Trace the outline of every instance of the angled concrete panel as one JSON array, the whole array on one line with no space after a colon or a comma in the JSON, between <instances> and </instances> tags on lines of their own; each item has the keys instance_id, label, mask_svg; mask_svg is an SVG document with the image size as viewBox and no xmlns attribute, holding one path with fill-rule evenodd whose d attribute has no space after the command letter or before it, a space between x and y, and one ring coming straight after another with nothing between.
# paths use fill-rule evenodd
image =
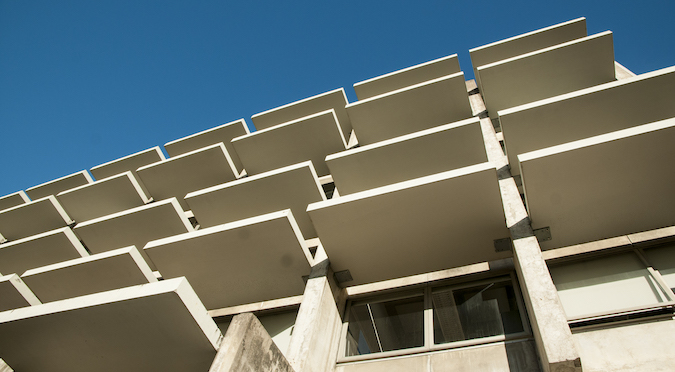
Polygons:
<instances>
[{"instance_id":1,"label":"angled concrete panel","mask_svg":"<svg viewBox=\"0 0 675 372\"><path fill-rule=\"evenodd\" d=\"M326 155L345 150L347 146L347 142L340 129L340 125L334 110L330 109L326 111L275 126L260 130L244 136L233 139L232 144L239 155L249 175L253 175L306 161L311 160L316 170L318 176L324 176L330 173L324 161Z\"/></svg>"},{"instance_id":2,"label":"angled concrete panel","mask_svg":"<svg viewBox=\"0 0 675 372\"><path fill-rule=\"evenodd\" d=\"M209 227L285 209L291 209L305 239L316 238L316 232L309 217L305 211L308 204L326 199L323 191L311 162L304 162L202 190L188 194L185 199L202 227Z\"/></svg>"},{"instance_id":3,"label":"angled concrete panel","mask_svg":"<svg viewBox=\"0 0 675 372\"><path fill-rule=\"evenodd\" d=\"M248 134L249 130L244 118L236 121L228 123L209 129L166 143L164 146L169 156L173 157L197 150L214 144L223 143L229 154L237 170L237 174L241 174L243 170L243 166L240 159L231 143L233 138Z\"/></svg>"},{"instance_id":4,"label":"angled concrete panel","mask_svg":"<svg viewBox=\"0 0 675 372\"><path fill-rule=\"evenodd\" d=\"M12 273L16 273L20 275L27 270L64 261L88 256L89 255L84 247L69 227L66 227L10 242L0 245L0 272L7 274Z\"/></svg>"},{"instance_id":5,"label":"angled concrete panel","mask_svg":"<svg viewBox=\"0 0 675 372\"><path fill-rule=\"evenodd\" d=\"M504 110L498 112L512 174L520 174L516 156L524 153L614 131L625 129L630 127L675 117L675 105L671 105L675 98L675 66L604 84Z\"/></svg>"},{"instance_id":6,"label":"angled concrete panel","mask_svg":"<svg viewBox=\"0 0 675 372\"><path fill-rule=\"evenodd\" d=\"M222 335L186 280L181 278L127 288L0 313L0 347L4 361L16 371L96 372L117 371L208 371L221 339ZM36 358L36 350L40 351Z\"/></svg>"},{"instance_id":7,"label":"angled concrete panel","mask_svg":"<svg viewBox=\"0 0 675 372\"><path fill-rule=\"evenodd\" d=\"M148 197L142 189L139 183L130 171L123 173L72 189L61 192L55 196L71 218L78 223L144 205L150 201Z\"/></svg>"},{"instance_id":8,"label":"angled concrete panel","mask_svg":"<svg viewBox=\"0 0 675 372\"><path fill-rule=\"evenodd\" d=\"M1 197L0 198L0 211L6 209L24 204L30 202L30 199L24 191L20 189L20 191Z\"/></svg>"},{"instance_id":9,"label":"angled concrete panel","mask_svg":"<svg viewBox=\"0 0 675 372\"><path fill-rule=\"evenodd\" d=\"M345 109L348 102L346 95L343 88L339 88L334 90L284 105L252 116L251 118L257 130L264 129L324 111L334 109L341 127L344 138L349 138L352 130L352 125L349 117Z\"/></svg>"},{"instance_id":10,"label":"angled concrete panel","mask_svg":"<svg viewBox=\"0 0 675 372\"><path fill-rule=\"evenodd\" d=\"M220 225L150 242L146 245L144 250L157 266L164 278L186 276L208 310L286 297L302 294L304 289L303 275L309 274L311 256L290 210L285 210L227 224Z\"/></svg>"},{"instance_id":11,"label":"angled concrete panel","mask_svg":"<svg viewBox=\"0 0 675 372\"><path fill-rule=\"evenodd\" d=\"M519 155L522 176L526 200L533 228L550 227L552 240L540 242L542 250L566 246L675 225L675 198L671 190L675 180L675 174L670 171L675 153L675 118L661 121Z\"/></svg>"},{"instance_id":12,"label":"angled concrete panel","mask_svg":"<svg viewBox=\"0 0 675 372\"><path fill-rule=\"evenodd\" d=\"M138 152L109 162L96 166L90 169L91 172L94 177L99 180L107 178L130 170L136 179L138 179L136 169L143 166L165 160L165 157L158 145L149 149ZM141 186L146 194L149 192L141 182Z\"/></svg>"},{"instance_id":13,"label":"angled concrete panel","mask_svg":"<svg viewBox=\"0 0 675 372\"><path fill-rule=\"evenodd\" d=\"M46 197L50 195L55 195L62 191L94 182L90 175L86 170L83 170L39 185L28 188L25 192L32 200L35 200Z\"/></svg>"},{"instance_id":14,"label":"angled concrete panel","mask_svg":"<svg viewBox=\"0 0 675 372\"><path fill-rule=\"evenodd\" d=\"M73 222L53 195L35 200L31 202L7 209L0 212L0 233L6 239L11 241L20 239L67 226Z\"/></svg>"},{"instance_id":15,"label":"angled concrete panel","mask_svg":"<svg viewBox=\"0 0 675 372\"><path fill-rule=\"evenodd\" d=\"M477 72L480 77L481 91L487 110L492 118L496 118L500 110L594 86L616 80L615 73L612 32L608 31L586 37L478 67Z\"/></svg>"},{"instance_id":16,"label":"angled concrete panel","mask_svg":"<svg viewBox=\"0 0 675 372\"><path fill-rule=\"evenodd\" d=\"M175 197L186 211L188 207L183 198L190 192L238 179L238 174L227 150L221 142L195 151L190 152L156 163L141 167L136 172L154 200L162 200Z\"/></svg>"},{"instance_id":17,"label":"angled concrete panel","mask_svg":"<svg viewBox=\"0 0 675 372\"><path fill-rule=\"evenodd\" d=\"M353 279L347 285L355 285L396 278L508 257L511 252L495 252L494 240L509 237L509 232L506 227L495 169L490 162L441 173L308 205L308 210L334 271L349 270Z\"/></svg>"},{"instance_id":18,"label":"angled concrete panel","mask_svg":"<svg viewBox=\"0 0 675 372\"><path fill-rule=\"evenodd\" d=\"M469 118L472 114L463 73L462 72L446 76L352 103L346 107L360 145L366 145L437 126Z\"/></svg>"},{"instance_id":19,"label":"angled concrete panel","mask_svg":"<svg viewBox=\"0 0 675 372\"><path fill-rule=\"evenodd\" d=\"M460 68L457 53L449 56L444 57L389 73L356 83L353 86L358 99L361 100L369 98L406 87L460 72Z\"/></svg>"},{"instance_id":20,"label":"angled concrete panel","mask_svg":"<svg viewBox=\"0 0 675 372\"><path fill-rule=\"evenodd\" d=\"M0 312L41 304L38 299L21 279L17 274L11 274L10 275L0 276Z\"/></svg>"},{"instance_id":21,"label":"angled concrete panel","mask_svg":"<svg viewBox=\"0 0 675 372\"><path fill-rule=\"evenodd\" d=\"M72 260L28 270L20 277L31 289L36 296L44 303L101 292L158 281L137 249L132 246Z\"/></svg>"},{"instance_id":22,"label":"angled concrete panel","mask_svg":"<svg viewBox=\"0 0 675 372\"><path fill-rule=\"evenodd\" d=\"M487 162L487 158L479 118L473 118L433 128L326 156L326 162L340 195L349 194L467 166Z\"/></svg>"}]
</instances>

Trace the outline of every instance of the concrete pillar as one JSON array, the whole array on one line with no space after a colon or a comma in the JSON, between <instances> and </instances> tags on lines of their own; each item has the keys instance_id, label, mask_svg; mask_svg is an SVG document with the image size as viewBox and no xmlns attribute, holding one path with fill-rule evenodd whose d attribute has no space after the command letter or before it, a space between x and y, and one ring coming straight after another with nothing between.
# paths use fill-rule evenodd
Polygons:
<instances>
[{"instance_id":1,"label":"concrete pillar","mask_svg":"<svg viewBox=\"0 0 675 372\"><path fill-rule=\"evenodd\" d=\"M13 372L13 369L8 366L4 361L5 360L0 359L0 372Z\"/></svg>"},{"instance_id":2,"label":"concrete pillar","mask_svg":"<svg viewBox=\"0 0 675 372\"><path fill-rule=\"evenodd\" d=\"M287 354L290 362L296 372L328 372L334 370L342 323L341 312L345 299L344 290L339 289L333 279L333 274L327 259L313 267L304 292L303 299L301 303Z\"/></svg>"},{"instance_id":3,"label":"concrete pillar","mask_svg":"<svg viewBox=\"0 0 675 372\"><path fill-rule=\"evenodd\" d=\"M294 372L292 367L278 348L260 322L252 313L243 313L233 317L209 371L211 372Z\"/></svg>"}]
</instances>

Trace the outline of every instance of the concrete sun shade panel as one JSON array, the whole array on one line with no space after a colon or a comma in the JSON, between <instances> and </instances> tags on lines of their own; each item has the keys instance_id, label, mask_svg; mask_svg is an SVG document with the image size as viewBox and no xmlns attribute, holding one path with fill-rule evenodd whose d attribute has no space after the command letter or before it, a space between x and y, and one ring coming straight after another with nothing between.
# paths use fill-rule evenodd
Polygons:
<instances>
[{"instance_id":1,"label":"concrete sun shade panel","mask_svg":"<svg viewBox=\"0 0 675 372\"><path fill-rule=\"evenodd\" d=\"M127 287L149 283L157 281L152 271L137 249L132 246L77 259L28 270L21 277L39 299L44 303Z\"/></svg>"},{"instance_id":2,"label":"concrete sun shade panel","mask_svg":"<svg viewBox=\"0 0 675 372\"><path fill-rule=\"evenodd\" d=\"M499 116L512 174L519 174L517 155L532 151L635 126L675 117L675 107L672 103L675 99L675 67L670 67L622 80L612 82L500 111Z\"/></svg>"},{"instance_id":3,"label":"concrete sun shade panel","mask_svg":"<svg viewBox=\"0 0 675 372\"><path fill-rule=\"evenodd\" d=\"M493 63L478 67L477 72L480 77L482 94L487 110L492 118L497 118L498 111L531 102L563 94L616 80L615 71L612 33L608 31Z\"/></svg>"},{"instance_id":4,"label":"concrete sun shade panel","mask_svg":"<svg viewBox=\"0 0 675 372\"><path fill-rule=\"evenodd\" d=\"M90 175L86 170L84 170L79 172L69 175L26 189L26 193L33 201L51 195L55 195L62 191L94 182Z\"/></svg>"},{"instance_id":5,"label":"concrete sun shade panel","mask_svg":"<svg viewBox=\"0 0 675 372\"><path fill-rule=\"evenodd\" d=\"M223 336L184 277L116 290L0 313L0 348L4 361L16 371L92 372L125 371L208 371ZM36 358L36 349L41 350Z\"/></svg>"},{"instance_id":6,"label":"concrete sun shade panel","mask_svg":"<svg viewBox=\"0 0 675 372\"><path fill-rule=\"evenodd\" d=\"M29 306L40 305L41 303L39 300L21 279L17 274L11 274L10 275L0 276L0 312L16 309Z\"/></svg>"},{"instance_id":7,"label":"concrete sun shade panel","mask_svg":"<svg viewBox=\"0 0 675 372\"><path fill-rule=\"evenodd\" d=\"M143 248L157 266L164 278L183 276L187 278L207 309L214 309L299 295L304 291L303 275L309 274L311 256L290 210L285 210L217 226L150 242Z\"/></svg>"},{"instance_id":8,"label":"concrete sun shade panel","mask_svg":"<svg viewBox=\"0 0 675 372\"><path fill-rule=\"evenodd\" d=\"M672 186L675 182L675 175L672 171L672 160L675 156L675 118L627 129L519 155L519 159L527 206L534 229L550 227L552 239L541 243L542 250L562 247L675 225L675 198L672 192Z\"/></svg>"},{"instance_id":9,"label":"concrete sun shade panel","mask_svg":"<svg viewBox=\"0 0 675 372\"><path fill-rule=\"evenodd\" d=\"M349 117L345 109L348 102L346 95L343 88L339 88L325 93L314 96L266 111L252 116L251 118L256 129L259 130L285 123L323 111L334 109L345 138L349 138L352 130L352 125Z\"/></svg>"},{"instance_id":10,"label":"concrete sun shade panel","mask_svg":"<svg viewBox=\"0 0 675 372\"><path fill-rule=\"evenodd\" d=\"M330 155L326 157L326 162L340 195L345 195L467 166L487 162L487 160L479 118L472 118L455 123L445 125Z\"/></svg>"},{"instance_id":11,"label":"concrete sun shade panel","mask_svg":"<svg viewBox=\"0 0 675 372\"><path fill-rule=\"evenodd\" d=\"M242 163L231 142L233 138L245 135L250 133L244 118L236 121L225 124L203 131L172 141L165 144L164 147L171 158L180 155L200 149L214 144L223 143L229 154L239 175L244 171Z\"/></svg>"},{"instance_id":12,"label":"concrete sun shade panel","mask_svg":"<svg viewBox=\"0 0 675 372\"><path fill-rule=\"evenodd\" d=\"M510 257L512 252L495 252L494 240L509 237L509 232L506 227L495 167L488 163L475 165L349 195L309 205L307 210L315 226L334 271L349 270L353 279L347 285L356 285L397 278L476 263Z\"/></svg>"},{"instance_id":13,"label":"concrete sun shade panel","mask_svg":"<svg viewBox=\"0 0 675 372\"><path fill-rule=\"evenodd\" d=\"M137 170L137 174L155 201L175 197L186 211L190 208L184 200L184 196L190 192L235 180L239 177L227 149L220 143L187 153L159 162L142 167Z\"/></svg>"},{"instance_id":14,"label":"concrete sun shade panel","mask_svg":"<svg viewBox=\"0 0 675 372\"><path fill-rule=\"evenodd\" d=\"M20 239L67 226L73 222L53 195L35 200L31 202L7 209L0 212L0 233L6 239L11 241Z\"/></svg>"},{"instance_id":15,"label":"concrete sun shade panel","mask_svg":"<svg viewBox=\"0 0 675 372\"><path fill-rule=\"evenodd\" d=\"M129 246L143 247L150 241L195 230L175 198L172 198L84 222L75 226L74 231L92 253L98 253ZM151 268L155 269L154 264L145 257ZM146 254L141 250L142 255Z\"/></svg>"},{"instance_id":16,"label":"concrete sun shade panel","mask_svg":"<svg viewBox=\"0 0 675 372\"><path fill-rule=\"evenodd\" d=\"M139 183L130 171L129 171L85 185L59 193L56 197L71 218L77 222L81 222L111 214L143 205L151 201L146 195Z\"/></svg>"},{"instance_id":17,"label":"concrete sun shade panel","mask_svg":"<svg viewBox=\"0 0 675 372\"><path fill-rule=\"evenodd\" d=\"M140 167L161 161L166 159L159 146L155 146L155 147L139 152L93 167L90 170L93 176L97 179L101 180L130 170L136 179L139 179L135 170ZM147 196L149 193L145 187L141 182L141 186L146 194Z\"/></svg>"},{"instance_id":18,"label":"concrete sun shade panel","mask_svg":"<svg viewBox=\"0 0 675 372\"><path fill-rule=\"evenodd\" d=\"M587 36L586 19L583 17L541 29L475 48L469 50L471 60L474 70L474 74L480 87L478 74L476 72L478 67L531 52L567 42Z\"/></svg>"},{"instance_id":19,"label":"concrete sun shade panel","mask_svg":"<svg viewBox=\"0 0 675 372\"><path fill-rule=\"evenodd\" d=\"M335 111L333 109L302 118L294 121L263 129L247 135L233 139L232 144L241 158L248 173L252 175L269 171L304 161L311 160L319 177L330 174L324 160L326 155L345 150L347 146L347 142L340 129Z\"/></svg>"},{"instance_id":20,"label":"concrete sun shade panel","mask_svg":"<svg viewBox=\"0 0 675 372\"><path fill-rule=\"evenodd\" d=\"M454 74L436 79L349 104L346 108L360 144L366 145L407 134L472 117L471 109L463 73Z\"/></svg>"},{"instance_id":21,"label":"concrete sun shade panel","mask_svg":"<svg viewBox=\"0 0 675 372\"><path fill-rule=\"evenodd\" d=\"M85 248L69 227L65 227L60 229L50 231L11 242L0 245L0 272L5 273L14 273L21 274L30 269L73 259L89 256Z\"/></svg>"},{"instance_id":22,"label":"concrete sun shade panel","mask_svg":"<svg viewBox=\"0 0 675 372\"><path fill-rule=\"evenodd\" d=\"M202 227L208 227L240 220L285 209L291 209L299 227L305 239L317 238L316 232L309 217L305 211L308 204L327 199L320 184L317 175L311 162L301 163L220 185L188 194L185 199Z\"/></svg>"},{"instance_id":23,"label":"concrete sun shade panel","mask_svg":"<svg viewBox=\"0 0 675 372\"><path fill-rule=\"evenodd\" d=\"M355 91L358 99L362 100L420 83L460 72L460 68L457 53L449 56L444 57L396 71L360 82L353 85Z\"/></svg>"},{"instance_id":24,"label":"concrete sun shade panel","mask_svg":"<svg viewBox=\"0 0 675 372\"><path fill-rule=\"evenodd\" d=\"M30 202L30 199L24 191L19 191L14 193L4 196L0 198L0 211L6 209L21 205Z\"/></svg>"}]
</instances>

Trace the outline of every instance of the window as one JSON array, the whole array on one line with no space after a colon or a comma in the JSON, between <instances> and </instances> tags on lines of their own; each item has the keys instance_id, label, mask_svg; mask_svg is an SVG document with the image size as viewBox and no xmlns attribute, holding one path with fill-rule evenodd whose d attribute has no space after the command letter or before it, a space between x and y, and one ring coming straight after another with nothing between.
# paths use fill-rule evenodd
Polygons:
<instances>
[{"instance_id":1,"label":"window","mask_svg":"<svg viewBox=\"0 0 675 372\"><path fill-rule=\"evenodd\" d=\"M507 338L520 337L527 335L520 297L512 277L500 277L500 278L461 284L427 287L415 291L401 292L394 294L351 301L348 306L347 317L343 332L343 351L341 360L347 361L426 351L503 340Z\"/></svg>"}]
</instances>

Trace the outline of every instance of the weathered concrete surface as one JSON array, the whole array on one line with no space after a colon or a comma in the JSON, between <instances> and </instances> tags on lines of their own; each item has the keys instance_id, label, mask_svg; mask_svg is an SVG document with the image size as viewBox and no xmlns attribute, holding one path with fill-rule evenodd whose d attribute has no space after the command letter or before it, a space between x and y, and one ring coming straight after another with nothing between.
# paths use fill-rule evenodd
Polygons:
<instances>
[{"instance_id":1,"label":"weathered concrete surface","mask_svg":"<svg viewBox=\"0 0 675 372\"><path fill-rule=\"evenodd\" d=\"M0 360L0 372L13 372L13 369L8 366L1 358Z\"/></svg>"},{"instance_id":2,"label":"weathered concrete surface","mask_svg":"<svg viewBox=\"0 0 675 372\"><path fill-rule=\"evenodd\" d=\"M535 345L532 340L525 340L448 350L409 356L396 357L370 361L347 363L338 366L334 372L396 372L400 371L441 372L449 371L456 372L495 372L499 371L508 372L537 372L541 371Z\"/></svg>"},{"instance_id":3,"label":"weathered concrete surface","mask_svg":"<svg viewBox=\"0 0 675 372\"><path fill-rule=\"evenodd\" d=\"M579 347L579 351L584 364L584 371L594 372L609 371L617 372L640 371L672 371L675 365L675 354L672 349L673 339L675 332L675 320L669 319L647 323L614 326L610 328L588 330L581 332L576 332L573 336Z\"/></svg>"},{"instance_id":4,"label":"weathered concrete surface","mask_svg":"<svg viewBox=\"0 0 675 372\"><path fill-rule=\"evenodd\" d=\"M252 313L244 313L233 317L209 372L294 372L292 367L275 344L258 319Z\"/></svg>"}]
</instances>

